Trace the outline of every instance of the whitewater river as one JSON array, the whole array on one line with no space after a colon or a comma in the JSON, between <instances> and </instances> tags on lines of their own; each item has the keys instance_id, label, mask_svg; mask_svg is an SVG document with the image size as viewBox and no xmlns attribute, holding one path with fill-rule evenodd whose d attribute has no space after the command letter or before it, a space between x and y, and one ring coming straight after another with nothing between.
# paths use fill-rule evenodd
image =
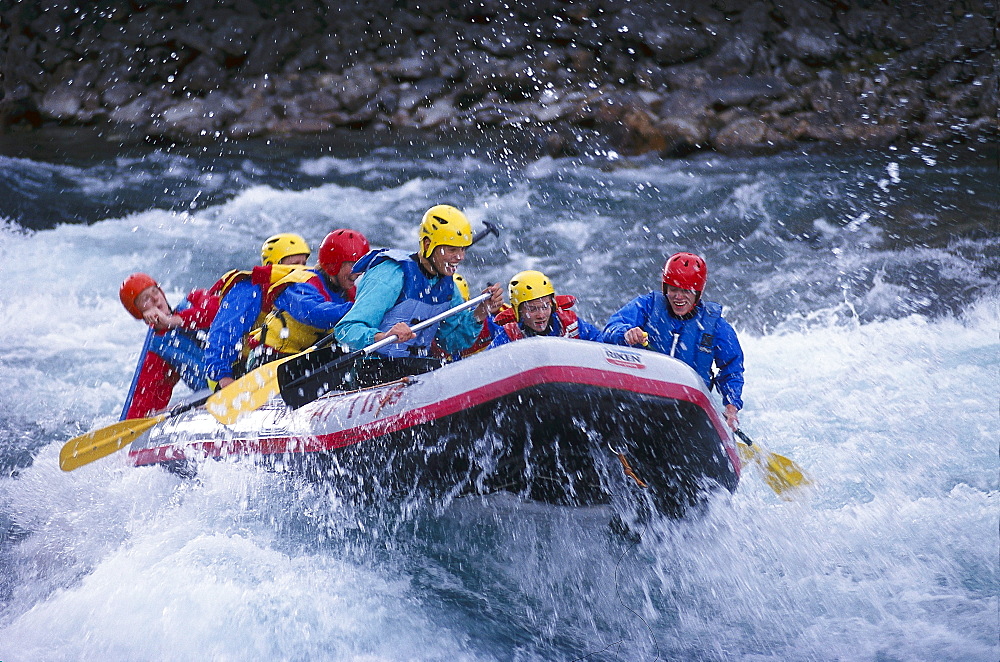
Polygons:
<instances>
[{"instance_id":1,"label":"whitewater river","mask_svg":"<svg viewBox=\"0 0 1000 662\"><path fill-rule=\"evenodd\" d=\"M6 137L0 141L0 467L0 661L82 660L497 660L996 661L1000 656L998 447L1000 351L998 156L982 145L749 158L625 159L597 150L575 159L514 158L499 145L325 146L316 141L228 146L225 151L132 146L113 151L74 132L44 138ZM473 220L499 223L503 236L475 246L462 270L478 288L526 268L543 269L562 293L576 294L581 316L600 325L625 300L655 287L665 257L678 249L702 252L711 267L707 297L723 304L746 350L745 432L806 468L816 484L790 502L780 500L749 470L736 493L718 498L701 518L653 524L637 547L609 533L606 512L521 503L510 497L459 500L441 509L373 521L353 516L332 489L238 463L207 462L196 480L128 466L123 452L65 474L56 466L59 449L70 437L118 419L145 331L117 302L123 276L140 269L157 276L172 302L230 269L255 264L262 239L278 231L298 231L315 246L334 227L358 228L377 246L412 247L421 212L439 201L459 205Z\"/></svg>"}]
</instances>

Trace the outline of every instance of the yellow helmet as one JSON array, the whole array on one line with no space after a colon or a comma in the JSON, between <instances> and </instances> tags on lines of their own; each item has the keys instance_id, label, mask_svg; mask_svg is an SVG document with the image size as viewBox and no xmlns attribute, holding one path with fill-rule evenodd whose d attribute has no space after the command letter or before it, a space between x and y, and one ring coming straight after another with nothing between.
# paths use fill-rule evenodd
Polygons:
<instances>
[{"instance_id":1,"label":"yellow helmet","mask_svg":"<svg viewBox=\"0 0 1000 662\"><path fill-rule=\"evenodd\" d=\"M464 300L467 301L470 299L470 288L468 283L462 275L458 273L454 273L452 278L459 290Z\"/></svg>"},{"instance_id":2,"label":"yellow helmet","mask_svg":"<svg viewBox=\"0 0 1000 662\"><path fill-rule=\"evenodd\" d=\"M467 247L472 244L473 231L470 223L465 215L458 209L449 205L436 205L427 210L423 216L419 231L419 240L422 244L424 237L429 238L430 243L423 256L428 259L436 247L443 245Z\"/></svg>"},{"instance_id":3,"label":"yellow helmet","mask_svg":"<svg viewBox=\"0 0 1000 662\"><path fill-rule=\"evenodd\" d=\"M520 272L510 280L508 291L510 302L517 320L520 318L519 310L522 303L555 294L554 288L550 280L542 272L529 270Z\"/></svg>"},{"instance_id":4,"label":"yellow helmet","mask_svg":"<svg viewBox=\"0 0 1000 662\"><path fill-rule=\"evenodd\" d=\"M268 238L261 247L261 261L264 266L278 264L286 257L303 254L308 257L311 251L306 241L300 235L289 233L281 233Z\"/></svg>"}]
</instances>

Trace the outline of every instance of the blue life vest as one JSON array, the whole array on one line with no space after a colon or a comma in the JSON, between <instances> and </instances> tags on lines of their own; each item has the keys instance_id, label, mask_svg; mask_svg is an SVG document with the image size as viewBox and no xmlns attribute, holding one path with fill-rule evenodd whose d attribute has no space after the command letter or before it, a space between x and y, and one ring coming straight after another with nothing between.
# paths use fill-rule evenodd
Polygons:
<instances>
[{"instance_id":1,"label":"blue life vest","mask_svg":"<svg viewBox=\"0 0 1000 662\"><path fill-rule=\"evenodd\" d=\"M379 325L380 332L386 332L398 322L403 322L412 327L416 324L450 309L456 286L450 275L432 279L427 277L417 261L404 251L388 249L379 249L369 253L356 263L352 272L361 273L389 259L399 265L403 272L403 287L395 304L385 314ZM391 357L429 357L439 323L419 331L415 338L405 343L390 344L378 350L380 354Z\"/></svg>"},{"instance_id":2,"label":"blue life vest","mask_svg":"<svg viewBox=\"0 0 1000 662\"><path fill-rule=\"evenodd\" d=\"M696 307L694 317L687 320L681 320L670 313L666 299L662 294L658 294L655 299L654 307L649 316L649 342L652 349L677 358L693 368L702 378L706 385L711 388L716 326L722 315L722 306L713 302L700 302Z\"/></svg>"},{"instance_id":3,"label":"blue life vest","mask_svg":"<svg viewBox=\"0 0 1000 662\"><path fill-rule=\"evenodd\" d=\"M204 360L204 349L207 332L174 329L162 334L153 334L148 346L148 351L155 353L159 356L178 372L185 384L194 391L202 390L205 386L207 377ZM183 310L190 306L189 302L185 298L175 311Z\"/></svg>"}]
</instances>

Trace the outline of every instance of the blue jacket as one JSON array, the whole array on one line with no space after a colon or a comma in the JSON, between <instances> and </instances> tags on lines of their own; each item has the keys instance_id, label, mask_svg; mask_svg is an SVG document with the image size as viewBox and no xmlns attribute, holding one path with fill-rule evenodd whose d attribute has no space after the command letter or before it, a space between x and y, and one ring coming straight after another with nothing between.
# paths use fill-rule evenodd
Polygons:
<instances>
[{"instance_id":1,"label":"blue jacket","mask_svg":"<svg viewBox=\"0 0 1000 662\"><path fill-rule=\"evenodd\" d=\"M734 329L721 315L722 307L712 302L699 302L691 318L683 320L673 315L662 292L652 292L635 298L611 316L603 332L603 342L625 346L624 335L630 328L638 327L649 333L649 349L673 356L694 368L709 388L718 387L725 404L733 404L739 409L743 409L742 392L744 381L743 353ZM712 364L719 370L716 376L712 376Z\"/></svg>"},{"instance_id":2,"label":"blue jacket","mask_svg":"<svg viewBox=\"0 0 1000 662\"><path fill-rule=\"evenodd\" d=\"M377 333L385 330L384 326L395 318L388 314L402 304L415 301L414 292L419 289L427 291L431 298L427 302L426 310L416 313L417 318L426 319L432 315L424 314L440 307L447 309L464 303L464 299L451 278L434 277L429 278L417 269L405 269L401 262L412 259L404 253L395 250L386 256L385 251L374 251L356 263L355 270L364 272L357 282L357 291L354 304L335 327L337 340L355 350L372 344ZM445 319L430 333L421 334L415 341L422 343L426 339L428 350L430 341L436 339L441 348L451 355L471 346L483 326L476 321L471 311L464 310ZM409 346L418 344L413 341L403 344L393 344L383 348L382 353L392 356L409 356ZM403 320L413 326L412 319Z\"/></svg>"},{"instance_id":3,"label":"blue jacket","mask_svg":"<svg viewBox=\"0 0 1000 662\"><path fill-rule=\"evenodd\" d=\"M242 340L252 329L254 323L260 315L263 298L262 288L248 279L235 283L222 298L218 312L209 330L205 351L205 367L207 378L214 381L233 376L233 364L239 360L242 347Z\"/></svg>"},{"instance_id":4,"label":"blue jacket","mask_svg":"<svg viewBox=\"0 0 1000 662\"><path fill-rule=\"evenodd\" d=\"M341 293L336 291L331 287L327 287L330 297L329 301L310 283L294 283L285 288L275 301L274 309L285 311L298 321L307 325L320 329L332 329L352 306L352 302L345 299Z\"/></svg>"}]
</instances>

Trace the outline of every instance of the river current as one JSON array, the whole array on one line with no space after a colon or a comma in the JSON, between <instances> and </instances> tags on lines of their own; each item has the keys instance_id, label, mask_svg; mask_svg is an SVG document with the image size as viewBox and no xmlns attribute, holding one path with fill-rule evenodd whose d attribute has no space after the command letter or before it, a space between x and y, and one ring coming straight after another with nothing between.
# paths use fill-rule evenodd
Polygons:
<instances>
[{"instance_id":1,"label":"river current","mask_svg":"<svg viewBox=\"0 0 1000 662\"><path fill-rule=\"evenodd\" d=\"M1000 364L1000 185L997 148L979 144L745 157L705 155L683 160L629 159L596 147L575 158L527 157L503 142L265 141L207 149L124 145L116 150L77 132L0 139L0 459L0 661L52 660L704 660L996 661L1000 655L1000 509L997 429ZM605 512L523 503L509 496L458 500L402 519L356 517L331 488L242 463L206 462L195 480L128 466L123 452L66 474L57 467L58 450L69 438L118 419L145 332L118 303L117 286L133 270L154 274L174 304L193 287L206 287L228 269L253 265L263 238L280 231L300 232L314 247L337 226L361 230L375 246L412 248L421 212L440 201L461 206L478 229L484 220L500 226L501 236L474 246L461 270L476 289L530 267L548 273L560 293L577 295L579 315L599 325L626 300L658 286L659 270L670 253L687 249L705 255L711 270L706 298L723 304L746 352L744 432L807 469L815 484L790 501L779 500L750 468L734 495L719 496L700 517L652 523L638 545L609 533Z\"/></svg>"}]
</instances>

